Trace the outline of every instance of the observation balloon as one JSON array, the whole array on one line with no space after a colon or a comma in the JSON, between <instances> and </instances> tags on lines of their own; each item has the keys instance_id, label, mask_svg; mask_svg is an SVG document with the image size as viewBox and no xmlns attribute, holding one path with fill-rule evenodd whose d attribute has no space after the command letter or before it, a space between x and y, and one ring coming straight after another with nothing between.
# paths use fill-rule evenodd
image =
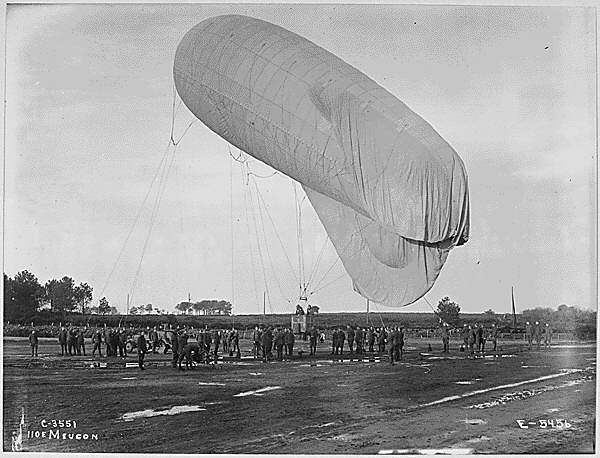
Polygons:
<instances>
[{"instance_id":1,"label":"observation balloon","mask_svg":"<svg viewBox=\"0 0 600 458\"><path fill-rule=\"evenodd\" d=\"M241 15L225 15L204 20L185 34L177 49L174 64L174 79L177 92L190 111L208 127L233 145L295 180L301 184L353 282L354 289L366 298L388 306L403 306L418 300L432 287L451 249L468 241L469 228L469 202L467 176L464 164L452 147L424 120L393 95L360 71L307 39L274 24Z\"/></svg>"}]
</instances>

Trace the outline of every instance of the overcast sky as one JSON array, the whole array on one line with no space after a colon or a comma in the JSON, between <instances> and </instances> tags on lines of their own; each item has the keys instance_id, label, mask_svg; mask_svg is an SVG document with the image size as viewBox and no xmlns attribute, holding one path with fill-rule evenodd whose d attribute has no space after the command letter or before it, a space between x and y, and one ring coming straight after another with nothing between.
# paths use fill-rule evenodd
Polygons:
<instances>
[{"instance_id":1,"label":"overcast sky","mask_svg":"<svg viewBox=\"0 0 600 458\"><path fill-rule=\"evenodd\" d=\"M157 216L142 260L157 186L151 187L170 137L173 97L172 65L176 45L188 29L207 17L236 12L270 21L306 37L363 71L423 117L452 145L465 162L469 178L471 209L470 242L453 250L436 283L426 297L434 305L447 294L466 311L510 312L510 288L514 285L518 309L562 304L596 307L595 167L595 14L593 9L553 7L392 6L152 5L9 5L7 13L7 100L6 111L5 272L11 276L25 268L36 274L41 282L67 275L93 286L95 306L101 294L123 311L128 292L133 304L150 303L168 310L191 294L192 300L215 298L233 300L235 313L260 313L264 291L268 290L267 312L291 312L297 293L298 260L293 188L290 179L281 175L255 180L270 213L257 211L255 182L245 185L239 165L229 157L227 143L199 122L192 125L176 151ZM359 311L365 308L329 243L315 265L326 235L308 202L302 206L305 271L314 271L312 301L326 311ZM175 116L175 134L181 134L193 117L182 105ZM255 173L268 176L271 170L254 160L249 164ZM427 304L421 299L403 311L429 311ZM258 231L264 271L260 263L255 227ZM130 239L123 243L136 220ZM373 310L393 310L374 305Z\"/></svg>"}]
</instances>

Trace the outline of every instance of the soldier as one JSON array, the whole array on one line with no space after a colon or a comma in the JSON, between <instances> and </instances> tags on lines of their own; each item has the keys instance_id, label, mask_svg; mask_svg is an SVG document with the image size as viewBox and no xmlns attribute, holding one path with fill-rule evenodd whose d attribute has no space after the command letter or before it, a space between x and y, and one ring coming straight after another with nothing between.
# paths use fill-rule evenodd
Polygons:
<instances>
[{"instance_id":1,"label":"soldier","mask_svg":"<svg viewBox=\"0 0 600 458\"><path fill-rule=\"evenodd\" d=\"M183 351L183 350L186 344L187 346L188 340L188 336L189 338L187 331L184 329L183 331L179 333L178 340L178 346L179 352Z\"/></svg>"},{"instance_id":2,"label":"soldier","mask_svg":"<svg viewBox=\"0 0 600 458\"><path fill-rule=\"evenodd\" d=\"M394 365L396 355L396 351L395 351L398 343L399 335L397 329L391 328L388 334L389 344L389 357L391 365Z\"/></svg>"},{"instance_id":3,"label":"soldier","mask_svg":"<svg viewBox=\"0 0 600 458\"><path fill-rule=\"evenodd\" d=\"M118 353L117 351L119 344L119 337L118 330L116 329L111 329L110 336L110 338L111 352L114 357L117 357Z\"/></svg>"},{"instance_id":4,"label":"soldier","mask_svg":"<svg viewBox=\"0 0 600 458\"><path fill-rule=\"evenodd\" d=\"M469 358L474 358L475 356L474 351L474 347L476 340L476 329L475 329L470 326L468 326L468 332L469 330L468 339Z\"/></svg>"},{"instance_id":5,"label":"soldier","mask_svg":"<svg viewBox=\"0 0 600 458\"><path fill-rule=\"evenodd\" d=\"M67 344L68 334L66 329L64 326L60 329L58 338L61 348L61 355L64 356L67 354Z\"/></svg>"},{"instance_id":6,"label":"soldier","mask_svg":"<svg viewBox=\"0 0 600 458\"><path fill-rule=\"evenodd\" d=\"M29 336L29 342L31 349L31 357L37 357L38 355L38 338L37 334L35 330L32 330Z\"/></svg>"},{"instance_id":7,"label":"soldier","mask_svg":"<svg viewBox=\"0 0 600 458\"><path fill-rule=\"evenodd\" d=\"M218 352L221 339L221 337L220 333L218 329L214 329L212 335L212 339L214 342L214 355L213 353L215 363L217 362L218 358Z\"/></svg>"},{"instance_id":8,"label":"soldier","mask_svg":"<svg viewBox=\"0 0 600 458\"><path fill-rule=\"evenodd\" d=\"M546 323L544 327L544 336L545 350L550 350L551 339L552 335L552 329L549 324L550 323Z\"/></svg>"},{"instance_id":9,"label":"soldier","mask_svg":"<svg viewBox=\"0 0 600 458\"><path fill-rule=\"evenodd\" d=\"M310 334L310 355L316 355L317 344L318 338L319 337L317 329L313 326L311 331Z\"/></svg>"},{"instance_id":10,"label":"soldier","mask_svg":"<svg viewBox=\"0 0 600 458\"><path fill-rule=\"evenodd\" d=\"M236 358L239 359L241 358L241 353L239 343L239 335L238 331L234 328L232 328L231 333L231 339L230 354L236 353Z\"/></svg>"},{"instance_id":11,"label":"soldier","mask_svg":"<svg viewBox=\"0 0 600 458\"><path fill-rule=\"evenodd\" d=\"M347 335L349 351L350 354L353 354L354 350L354 346L355 334L354 329L349 324L347 327Z\"/></svg>"},{"instance_id":12,"label":"soldier","mask_svg":"<svg viewBox=\"0 0 600 458\"><path fill-rule=\"evenodd\" d=\"M273 338L271 327L267 327L261 336L262 341L261 344L262 345L263 361L266 362L272 357L271 350L272 350Z\"/></svg>"},{"instance_id":13,"label":"soldier","mask_svg":"<svg viewBox=\"0 0 600 458\"><path fill-rule=\"evenodd\" d=\"M203 343L205 348L206 354L207 355L211 354L210 353L212 342L212 335L210 331L209 331L207 327L205 327L203 339Z\"/></svg>"},{"instance_id":14,"label":"soldier","mask_svg":"<svg viewBox=\"0 0 600 458\"><path fill-rule=\"evenodd\" d=\"M222 339L223 353L225 354L229 353L229 332L224 330L222 335Z\"/></svg>"},{"instance_id":15,"label":"soldier","mask_svg":"<svg viewBox=\"0 0 600 458\"><path fill-rule=\"evenodd\" d=\"M284 335L284 343L286 350L286 355L291 359L293 355L293 349L295 341L295 338L293 332L288 327Z\"/></svg>"},{"instance_id":16,"label":"soldier","mask_svg":"<svg viewBox=\"0 0 600 458\"><path fill-rule=\"evenodd\" d=\"M442 323L441 334L443 346L443 352L448 354L449 350L449 335L448 324L446 323Z\"/></svg>"},{"instance_id":17,"label":"soldier","mask_svg":"<svg viewBox=\"0 0 600 458\"><path fill-rule=\"evenodd\" d=\"M173 335L171 345L172 343L172 349L173 353L172 358L172 368L176 368L178 363L179 357L179 337L177 332L174 332Z\"/></svg>"},{"instance_id":18,"label":"soldier","mask_svg":"<svg viewBox=\"0 0 600 458\"><path fill-rule=\"evenodd\" d=\"M358 326L355 332L356 352L358 354L362 354L364 350L363 345L363 341L364 337L363 330L359 327Z\"/></svg>"},{"instance_id":19,"label":"soldier","mask_svg":"<svg viewBox=\"0 0 600 458\"><path fill-rule=\"evenodd\" d=\"M493 351L495 352L497 348L498 330L498 328L494 325L496 324L492 324L489 336L493 344Z\"/></svg>"},{"instance_id":20,"label":"soldier","mask_svg":"<svg viewBox=\"0 0 600 458\"><path fill-rule=\"evenodd\" d=\"M69 356L73 356L74 351L76 354L76 350L77 330L74 328L70 328L68 334L67 348L68 350Z\"/></svg>"},{"instance_id":21,"label":"soldier","mask_svg":"<svg viewBox=\"0 0 600 458\"><path fill-rule=\"evenodd\" d=\"M277 359L282 362L283 357L284 335L284 333L278 328L277 327L274 337L274 343L277 353Z\"/></svg>"},{"instance_id":22,"label":"soldier","mask_svg":"<svg viewBox=\"0 0 600 458\"><path fill-rule=\"evenodd\" d=\"M256 325L253 334L253 351L254 359L258 359L260 355L261 345L261 340L262 330L257 326Z\"/></svg>"},{"instance_id":23,"label":"soldier","mask_svg":"<svg viewBox=\"0 0 600 458\"><path fill-rule=\"evenodd\" d=\"M110 330L105 323L104 327L103 336L103 341L105 342L106 348L106 356L109 357L113 355L111 355L110 340Z\"/></svg>"},{"instance_id":24,"label":"soldier","mask_svg":"<svg viewBox=\"0 0 600 458\"><path fill-rule=\"evenodd\" d=\"M536 341L537 345L537 349L539 352L542 338L542 330L539 321L536 321L533 330L534 337Z\"/></svg>"},{"instance_id":25,"label":"soldier","mask_svg":"<svg viewBox=\"0 0 600 458\"><path fill-rule=\"evenodd\" d=\"M119 330L118 339L119 337L118 344L119 355L122 359L127 357L127 347L126 349L127 341L127 334L123 328Z\"/></svg>"},{"instance_id":26,"label":"soldier","mask_svg":"<svg viewBox=\"0 0 600 458\"><path fill-rule=\"evenodd\" d=\"M469 345L470 327L465 323L463 326L462 332L463 342L463 347L464 351L467 351Z\"/></svg>"},{"instance_id":27,"label":"soldier","mask_svg":"<svg viewBox=\"0 0 600 458\"><path fill-rule=\"evenodd\" d=\"M480 345L480 338L481 336L480 331L481 329L479 323L475 323L473 330L473 331L475 335L475 350L478 351L479 351Z\"/></svg>"},{"instance_id":28,"label":"soldier","mask_svg":"<svg viewBox=\"0 0 600 458\"><path fill-rule=\"evenodd\" d=\"M80 355L83 353L83 356L86 356L85 347L85 330L81 329L78 334L77 337L77 354Z\"/></svg>"},{"instance_id":29,"label":"soldier","mask_svg":"<svg viewBox=\"0 0 600 458\"><path fill-rule=\"evenodd\" d=\"M367 339L369 346L369 352L372 353L374 352L375 334L373 327L370 327L367 332Z\"/></svg>"},{"instance_id":30,"label":"soldier","mask_svg":"<svg viewBox=\"0 0 600 458\"><path fill-rule=\"evenodd\" d=\"M343 356L343 352L344 342L346 338L346 336L344 332L340 327L338 330L338 342L339 354ZM337 355L337 351L336 349L336 353Z\"/></svg>"},{"instance_id":31,"label":"soldier","mask_svg":"<svg viewBox=\"0 0 600 458\"><path fill-rule=\"evenodd\" d=\"M525 330L525 335L528 342L529 348L531 350L532 350L532 346L533 332L531 324L527 321L526 323Z\"/></svg>"},{"instance_id":32,"label":"soldier","mask_svg":"<svg viewBox=\"0 0 600 458\"><path fill-rule=\"evenodd\" d=\"M483 354L485 351L485 338L486 336L484 330L483 325L480 325L477 331L478 334L477 339L479 343L478 347L478 351L479 351Z\"/></svg>"},{"instance_id":33,"label":"soldier","mask_svg":"<svg viewBox=\"0 0 600 458\"><path fill-rule=\"evenodd\" d=\"M337 328L334 328L332 335L332 350L331 354L334 355L335 355L338 347L338 332Z\"/></svg>"},{"instance_id":34,"label":"soldier","mask_svg":"<svg viewBox=\"0 0 600 458\"><path fill-rule=\"evenodd\" d=\"M403 357L404 337L403 327L399 327L398 330L398 346L396 350L396 354L401 360Z\"/></svg>"},{"instance_id":35,"label":"soldier","mask_svg":"<svg viewBox=\"0 0 600 458\"><path fill-rule=\"evenodd\" d=\"M141 332L137 340L138 362L138 364L141 370L144 370L144 356L147 351L148 351L146 337L145 339L144 331L141 331Z\"/></svg>"},{"instance_id":36,"label":"soldier","mask_svg":"<svg viewBox=\"0 0 600 458\"><path fill-rule=\"evenodd\" d=\"M155 354L157 353L158 343L158 333L156 327L153 327L153 329L149 331L149 336L150 346L152 350L152 353Z\"/></svg>"},{"instance_id":37,"label":"soldier","mask_svg":"<svg viewBox=\"0 0 600 458\"><path fill-rule=\"evenodd\" d=\"M96 350L98 350L99 356L102 357L101 345L102 339L102 335L100 330L98 328L94 334L92 340L93 346L94 344L93 349L92 356L96 356L95 355Z\"/></svg>"},{"instance_id":38,"label":"soldier","mask_svg":"<svg viewBox=\"0 0 600 458\"><path fill-rule=\"evenodd\" d=\"M183 349L179 354L178 365L178 369L182 370L181 363L185 357L186 370L193 369L194 362L201 363L201 354L205 351L200 348L200 345L197 343L193 343L193 342L185 345Z\"/></svg>"},{"instance_id":39,"label":"soldier","mask_svg":"<svg viewBox=\"0 0 600 458\"><path fill-rule=\"evenodd\" d=\"M385 347L387 335L385 328L381 327L379 331L378 336L378 344L379 356L385 354Z\"/></svg>"}]
</instances>

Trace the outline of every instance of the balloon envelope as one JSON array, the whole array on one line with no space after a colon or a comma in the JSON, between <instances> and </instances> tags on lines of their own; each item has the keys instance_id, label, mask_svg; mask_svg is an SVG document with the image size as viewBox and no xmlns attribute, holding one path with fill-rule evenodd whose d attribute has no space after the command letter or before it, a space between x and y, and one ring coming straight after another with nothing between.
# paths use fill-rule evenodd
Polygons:
<instances>
[{"instance_id":1,"label":"balloon envelope","mask_svg":"<svg viewBox=\"0 0 600 458\"><path fill-rule=\"evenodd\" d=\"M468 241L469 223L469 205L467 175L463 162L449 144L424 120L394 96L360 71L314 43L290 31L265 21L238 15L212 17L193 27L184 37L177 48L174 65L174 79L178 94L192 113L212 130L240 149L301 183L353 283L355 291L372 300L390 306L403 306L419 300L433 285L451 249Z\"/></svg>"}]
</instances>

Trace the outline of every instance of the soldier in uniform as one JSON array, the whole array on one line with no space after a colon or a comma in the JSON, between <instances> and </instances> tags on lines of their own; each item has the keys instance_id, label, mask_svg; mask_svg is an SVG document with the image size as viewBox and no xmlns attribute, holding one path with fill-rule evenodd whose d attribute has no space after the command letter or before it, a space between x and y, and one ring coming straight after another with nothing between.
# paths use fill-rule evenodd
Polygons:
<instances>
[{"instance_id":1,"label":"soldier in uniform","mask_svg":"<svg viewBox=\"0 0 600 458\"><path fill-rule=\"evenodd\" d=\"M76 350L77 330L72 327L69 329L67 345L69 356L73 356L74 351L76 355Z\"/></svg>"},{"instance_id":2,"label":"soldier in uniform","mask_svg":"<svg viewBox=\"0 0 600 458\"><path fill-rule=\"evenodd\" d=\"M66 329L64 326L60 329L58 338L61 349L61 355L64 356L68 353L67 350L67 344L68 334Z\"/></svg>"},{"instance_id":3,"label":"soldier in uniform","mask_svg":"<svg viewBox=\"0 0 600 458\"><path fill-rule=\"evenodd\" d=\"M525 335L528 342L529 348L531 351L532 349L533 332L531 324L527 321L526 323L525 330Z\"/></svg>"},{"instance_id":4,"label":"soldier in uniform","mask_svg":"<svg viewBox=\"0 0 600 458\"><path fill-rule=\"evenodd\" d=\"M83 356L86 356L85 347L85 329L80 329L78 334L77 337L77 345L76 343L77 349L77 354L79 355L83 354Z\"/></svg>"},{"instance_id":5,"label":"soldier in uniform","mask_svg":"<svg viewBox=\"0 0 600 458\"><path fill-rule=\"evenodd\" d=\"M284 343L286 350L286 356L287 356L291 359L293 355L293 349L295 341L295 338L293 333L290 328L287 328L285 333L284 336Z\"/></svg>"},{"instance_id":6,"label":"soldier in uniform","mask_svg":"<svg viewBox=\"0 0 600 458\"><path fill-rule=\"evenodd\" d=\"M448 324L446 323L442 323L441 332L442 341L443 345L443 350L444 354L449 352L449 335Z\"/></svg>"},{"instance_id":7,"label":"soldier in uniform","mask_svg":"<svg viewBox=\"0 0 600 458\"><path fill-rule=\"evenodd\" d=\"M478 335L478 343L479 341L478 350L483 354L485 351L485 337L486 339L485 331L483 327L483 325L480 325L477 331Z\"/></svg>"},{"instance_id":8,"label":"soldier in uniform","mask_svg":"<svg viewBox=\"0 0 600 458\"><path fill-rule=\"evenodd\" d=\"M399 335L397 329L391 328L389 334L388 332L389 346L389 357L391 365L394 365L396 354L396 348L398 343Z\"/></svg>"},{"instance_id":9,"label":"soldier in uniform","mask_svg":"<svg viewBox=\"0 0 600 458\"><path fill-rule=\"evenodd\" d=\"M372 353L374 352L375 334L373 327L370 327L367 332L367 339L369 346L369 352Z\"/></svg>"},{"instance_id":10,"label":"soldier in uniform","mask_svg":"<svg viewBox=\"0 0 600 458\"><path fill-rule=\"evenodd\" d=\"M260 357L261 345L261 340L262 330L258 327L260 326L255 326L255 328L253 332L253 351L254 359L258 359Z\"/></svg>"},{"instance_id":11,"label":"soldier in uniform","mask_svg":"<svg viewBox=\"0 0 600 458\"><path fill-rule=\"evenodd\" d=\"M214 329L212 335L212 339L214 343L214 347L213 354L215 363L217 362L218 358L218 352L220 344L221 339L221 335L218 329Z\"/></svg>"},{"instance_id":12,"label":"soldier in uniform","mask_svg":"<svg viewBox=\"0 0 600 458\"><path fill-rule=\"evenodd\" d=\"M121 328L118 335L119 341L118 339L118 344L119 356L123 358L127 358L127 346L126 348L127 340L127 334L125 331L125 329Z\"/></svg>"},{"instance_id":13,"label":"soldier in uniform","mask_svg":"<svg viewBox=\"0 0 600 458\"><path fill-rule=\"evenodd\" d=\"M399 327L398 330L398 346L396 351L397 357L398 355L401 360L403 357L404 337L403 327Z\"/></svg>"},{"instance_id":14,"label":"soldier in uniform","mask_svg":"<svg viewBox=\"0 0 600 458\"><path fill-rule=\"evenodd\" d=\"M113 355L112 353L111 342L111 329L109 328L105 325L103 339L106 345L106 356L109 357Z\"/></svg>"},{"instance_id":15,"label":"soldier in uniform","mask_svg":"<svg viewBox=\"0 0 600 458\"><path fill-rule=\"evenodd\" d=\"M93 348L92 356L96 356L95 355L96 350L98 350L99 356L102 357L101 345L102 341L102 335L100 330L98 328L94 334L92 338Z\"/></svg>"},{"instance_id":16,"label":"soldier in uniform","mask_svg":"<svg viewBox=\"0 0 600 458\"><path fill-rule=\"evenodd\" d=\"M475 335L475 351L479 351L480 345L481 336L480 331L481 329L479 323L475 323L473 330L473 331Z\"/></svg>"},{"instance_id":17,"label":"soldier in uniform","mask_svg":"<svg viewBox=\"0 0 600 458\"><path fill-rule=\"evenodd\" d=\"M357 354L361 354L362 355L364 351L364 335L363 330L359 327L358 326L355 332L356 352Z\"/></svg>"},{"instance_id":18,"label":"soldier in uniform","mask_svg":"<svg viewBox=\"0 0 600 458\"><path fill-rule=\"evenodd\" d=\"M497 348L498 330L498 328L494 325L496 324L492 324L489 336L493 344L493 351L495 352Z\"/></svg>"},{"instance_id":19,"label":"soldier in uniform","mask_svg":"<svg viewBox=\"0 0 600 458\"><path fill-rule=\"evenodd\" d=\"M179 336L177 332L176 331L173 335L171 345L172 343L172 353L173 351L172 360L172 368L176 368L178 363L179 357Z\"/></svg>"},{"instance_id":20,"label":"soldier in uniform","mask_svg":"<svg viewBox=\"0 0 600 458\"><path fill-rule=\"evenodd\" d=\"M336 354L336 350L338 347L338 332L337 328L334 328L333 331L331 339L332 339L332 349L331 354L334 355Z\"/></svg>"},{"instance_id":21,"label":"soldier in uniform","mask_svg":"<svg viewBox=\"0 0 600 458\"><path fill-rule=\"evenodd\" d=\"M550 350L551 339L552 335L552 329L549 324L550 323L546 323L544 327L544 336L545 350Z\"/></svg>"},{"instance_id":22,"label":"soldier in uniform","mask_svg":"<svg viewBox=\"0 0 600 458\"><path fill-rule=\"evenodd\" d=\"M354 350L354 346L355 334L354 330L352 326L348 325L347 328L347 335L349 351L350 354L353 354Z\"/></svg>"},{"instance_id":23,"label":"soldier in uniform","mask_svg":"<svg viewBox=\"0 0 600 458\"><path fill-rule=\"evenodd\" d=\"M153 329L149 331L149 338L150 344L152 351L153 355L157 353L158 343L158 333L155 326Z\"/></svg>"},{"instance_id":24,"label":"soldier in uniform","mask_svg":"<svg viewBox=\"0 0 600 458\"><path fill-rule=\"evenodd\" d=\"M205 351L200 348L200 346L198 343L191 342L191 343L186 344L184 348L179 352L178 367L179 370L182 370L181 362L185 359L186 370L193 369L193 362L201 363L201 354Z\"/></svg>"},{"instance_id":25,"label":"soldier in uniform","mask_svg":"<svg viewBox=\"0 0 600 458\"><path fill-rule=\"evenodd\" d=\"M474 347L476 340L476 329L471 327L472 326L468 326L469 333L468 336L468 341L469 357L474 358L475 356L474 351Z\"/></svg>"},{"instance_id":26,"label":"soldier in uniform","mask_svg":"<svg viewBox=\"0 0 600 458\"><path fill-rule=\"evenodd\" d=\"M317 344L318 338L319 337L317 329L313 326L310 332L310 355L316 355Z\"/></svg>"},{"instance_id":27,"label":"soldier in uniform","mask_svg":"<svg viewBox=\"0 0 600 458\"><path fill-rule=\"evenodd\" d=\"M272 357L271 352L273 341L273 335L270 327L267 327L261 335L261 341L263 361L266 362Z\"/></svg>"},{"instance_id":28,"label":"soldier in uniform","mask_svg":"<svg viewBox=\"0 0 600 458\"><path fill-rule=\"evenodd\" d=\"M239 359L241 358L241 353L239 343L239 335L238 331L234 328L232 328L231 333L231 342L230 353L231 355L234 351L236 354L236 358Z\"/></svg>"},{"instance_id":29,"label":"soldier in uniform","mask_svg":"<svg viewBox=\"0 0 600 458\"><path fill-rule=\"evenodd\" d=\"M464 351L467 351L469 346L470 327L465 323L462 330L463 344Z\"/></svg>"},{"instance_id":30,"label":"soldier in uniform","mask_svg":"<svg viewBox=\"0 0 600 458\"><path fill-rule=\"evenodd\" d=\"M146 352L148 351L146 337L145 339L144 331L141 331L141 332L137 340L138 362L138 364L141 370L144 370L144 357Z\"/></svg>"},{"instance_id":31,"label":"soldier in uniform","mask_svg":"<svg viewBox=\"0 0 600 458\"><path fill-rule=\"evenodd\" d=\"M378 344L379 356L385 354L385 349L387 334L384 327L383 327L379 329L378 338Z\"/></svg>"},{"instance_id":32,"label":"soldier in uniform","mask_svg":"<svg viewBox=\"0 0 600 458\"><path fill-rule=\"evenodd\" d=\"M338 342L339 354L342 355L343 355L344 342L346 338L346 336L344 332L340 327L338 330ZM336 353L337 355L337 351L336 349Z\"/></svg>"},{"instance_id":33,"label":"soldier in uniform","mask_svg":"<svg viewBox=\"0 0 600 458\"><path fill-rule=\"evenodd\" d=\"M209 355L211 350L212 340L212 335L210 331L209 331L207 327L205 327L203 339L203 343L205 348L206 354L207 355Z\"/></svg>"},{"instance_id":34,"label":"soldier in uniform","mask_svg":"<svg viewBox=\"0 0 600 458\"><path fill-rule=\"evenodd\" d=\"M37 357L38 355L38 338L37 334L35 330L32 330L29 336L29 342L31 350L31 356L33 357Z\"/></svg>"},{"instance_id":35,"label":"soldier in uniform","mask_svg":"<svg viewBox=\"0 0 600 458\"><path fill-rule=\"evenodd\" d=\"M537 345L537 349L540 350L541 343L542 337L542 330L539 321L536 321L536 322L533 328L533 332Z\"/></svg>"},{"instance_id":36,"label":"soldier in uniform","mask_svg":"<svg viewBox=\"0 0 600 458\"><path fill-rule=\"evenodd\" d=\"M280 328L276 328L275 334L274 337L274 344L276 349L277 355L277 359L282 362L283 357L284 335Z\"/></svg>"}]
</instances>

